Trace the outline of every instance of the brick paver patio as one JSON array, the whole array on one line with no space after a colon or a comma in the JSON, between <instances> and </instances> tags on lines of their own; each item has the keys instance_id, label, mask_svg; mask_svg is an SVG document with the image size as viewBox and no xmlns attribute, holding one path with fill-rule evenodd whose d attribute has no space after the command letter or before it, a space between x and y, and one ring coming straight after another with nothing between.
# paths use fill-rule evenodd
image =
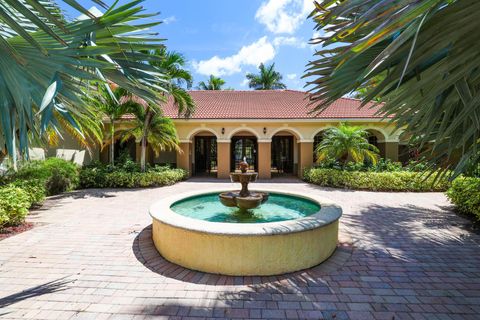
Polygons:
<instances>
[{"instance_id":1,"label":"brick paver patio","mask_svg":"<svg viewBox=\"0 0 480 320\"><path fill-rule=\"evenodd\" d=\"M306 193L316 193L335 201L343 207L344 215L341 221L341 247L330 261L307 271L275 277L227 277L191 271L169 263L161 258L155 250L150 239L150 218L146 212L151 203L171 194L196 189L206 190L220 183L191 181L169 187L143 190L93 190L81 191L48 200L44 207L33 213L30 219L39 225L33 229L0 242L0 319L187 319L191 318L296 319L480 319L480 236L468 230L468 222L452 213L445 197L438 193L379 193L323 189L298 182L274 183L265 183L269 188L292 189Z\"/></svg>"}]
</instances>

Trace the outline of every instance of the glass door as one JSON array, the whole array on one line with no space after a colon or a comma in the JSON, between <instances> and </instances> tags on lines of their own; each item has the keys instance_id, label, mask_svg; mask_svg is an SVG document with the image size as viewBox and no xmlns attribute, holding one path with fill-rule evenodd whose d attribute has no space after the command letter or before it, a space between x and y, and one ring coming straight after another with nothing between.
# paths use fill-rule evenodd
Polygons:
<instances>
[{"instance_id":1,"label":"glass door","mask_svg":"<svg viewBox=\"0 0 480 320\"><path fill-rule=\"evenodd\" d=\"M195 138L195 175L209 174L217 171L217 144L216 137L204 137L200 136Z\"/></svg>"},{"instance_id":2,"label":"glass door","mask_svg":"<svg viewBox=\"0 0 480 320\"><path fill-rule=\"evenodd\" d=\"M272 139L271 162L271 167L273 172L278 173L286 173L290 174L293 173L294 162L293 159L293 136L274 136Z\"/></svg>"},{"instance_id":3,"label":"glass door","mask_svg":"<svg viewBox=\"0 0 480 320\"><path fill-rule=\"evenodd\" d=\"M236 171L239 167L239 163L245 158L249 166L249 171L256 171L257 165L257 139L254 137L233 137L231 144L231 170L232 172Z\"/></svg>"}]
</instances>

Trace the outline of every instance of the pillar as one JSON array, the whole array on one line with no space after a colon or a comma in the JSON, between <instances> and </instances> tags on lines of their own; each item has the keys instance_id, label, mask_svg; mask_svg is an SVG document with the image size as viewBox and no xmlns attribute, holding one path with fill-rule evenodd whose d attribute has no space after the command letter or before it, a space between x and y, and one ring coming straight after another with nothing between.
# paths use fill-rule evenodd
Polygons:
<instances>
[{"instance_id":1,"label":"pillar","mask_svg":"<svg viewBox=\"0 0 480 320\"><path fill-rule=\"evenodd\" d=\"M399 152L399 143L397 142L385 142L384 144L384 148L385 158L394 161L398 161L399 157L398 158Z\"/></svg>"},{"instance_id":2,"label":"pillar","mask_svg":"<svg viewBox=\"0 0 480 320\"><path fill-rule=\"evenodd\" d=\"M298 143L299 147L299 158L298 175L299 177L303 177L303 173L305 169L310 168L313 166L313 141L307 141L303 142L301 141Z\"/></svg>"},{"instance_id":3,"label":"pillar","mask_svg":"<svg viewBox=\"0 0 480 320\"><path fill-rule=\"evenodd\" d=\"M231 159L230 148L230 141L225 141L217 140L217 178L224 179L229 179L230 175L230 163Z\"/></svg>"},{"instance_id":4,"label":"pillar","mask_svg":"<svg viewBox=\"0 0 480 320\"><path fill-rule=\"evenodd\" d=\"M177 160L176 158L177 167L188 171L188 176L192 176L191 167L191 143L189 142L181 142L179 145L181 152L177 152Z\"/></svg>"},{"instance_id":5,"label":"pillar","mask_svg":"<svg viewBox=\"0 0 480 320\"><path fill-rule=\"evenodd\" d=\"M263 141L259 141L258 144L258 170L259 178L262 179L270 179L271 177L271 142L269 141L265 142Z\"/></svg>"}]
</instances>

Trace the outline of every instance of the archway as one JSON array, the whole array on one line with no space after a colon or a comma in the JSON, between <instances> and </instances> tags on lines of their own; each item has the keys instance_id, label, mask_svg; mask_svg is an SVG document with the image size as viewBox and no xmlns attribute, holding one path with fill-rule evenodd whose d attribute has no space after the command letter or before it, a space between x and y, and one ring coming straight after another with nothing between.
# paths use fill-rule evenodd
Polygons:
<instances>
[{"instance_id":1,"label":"archway","mask_svg":"<svg viewBox=\"0 0 480 320\"><path fill-rule=\"evenodd\" d=\"M216 176L218 171L217 152L217 138L213 131L207 130L202 130L195 133L193 137L193 151L192 153L193 157L192 162L193 160L192 170L193 168L193 174L197 176L207 176L211 175Z\"/></svg>"},{"instance_id":2,"label":"archway","mask_svg":"<svg viewBox=\"0 0 480 320\"><path fill-rule=\"evenodd\" d=\"M249 128L244 130L237 130L231 134L231 152L230 171L233 172L238 171L239 163L245 159L249 165L248 171L258 171L258 139L255 132Z\"/></svg>"},{"instance_id":3,"label":"archway","mask_svg":"<svg viewBox=\"0 0 480 320\"><path fill-rule=\"evenodd\" d=\"M271 157L270 170L272 176L285 175L291 175L297 172L299 152L297 142L301 139L299 134L297 131L290 128L275 130L271 137Z\"/></svg>"},{"instance_id":4,"label":"archway","mask_svg":"<svg viewBox=\"0 0 480 320\"><path fill-rule=\"evenodd\" d=\"M385 144L386 136L383 132L378 129L371 128L367 128L366 130L369 134L368 138L368 142L379 150L379 153L382 158L385 158Z\"/></svg>"}]
</instances>

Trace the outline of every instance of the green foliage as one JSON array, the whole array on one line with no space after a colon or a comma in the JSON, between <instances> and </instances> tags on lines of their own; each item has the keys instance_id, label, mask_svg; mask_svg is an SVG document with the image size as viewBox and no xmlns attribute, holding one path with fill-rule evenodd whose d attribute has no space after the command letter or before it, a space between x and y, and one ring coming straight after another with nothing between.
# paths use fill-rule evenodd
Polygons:
<instances>
[{"instance_id":1,"label":"green foliage","mask_svg":"<svg viewBox=\"0 0 480 320\"><path fill-rule=\"evenodd\" d=\"M0 189L0 228L7 226L16 225L22 223L28 213L28 209L31 205L30 198L26 191L21 188L10 185Z\"/></svg>"},{"instance_id":2,"label":"green foliage","mask_svg":"<svg viewBox=\"0 0 480 320\"><path fill-rule=\"evenodd\" d=\"M480 136L480 123L478 113L480 95L479 58L480 43L477 38L477 31L480 27L478 16L480 1L466 1L436 0L420 1L400 0L396 1L380 0L359 1L355 0L334 1L320 0L311 16L315 22L319 36L311 41L319 47L306 72L313 111L320 112L343 96L368 87L363 96L363 103L370 107L369 100L378 99L382 102L381 111L385 116L390 116L395 125L404 131L404 137L419 143L423 162L432 170L453 168L455 175L466 172L471 163L476 164L480 162L479 142Z\"/></svg>"},{"instance_id":3,"label":"green foliage","mask_svg":"<svg viewBox=\"0 0 480 320\"><path fill-rule=\"evenodd\" d=\"M415 192L438 191L445 191L449 185L448 179L441 179L434 184L434 177L427 177L424 173L404 171L390 172L370 172L348 171L333 169L312 168L304 171L304 180L310 183L316 184L321 186L352 189L378 191L411 191Z\"/></svg>"},{"instance_id":4,"label":"green foliage","mask_svg":"<svg viewBox=\"0 0 480 320\"><path fill-rule=\"evenodd\" d=\"M466 177L459 177L452 182L452 186L450 188L447 192L447 196L450 200L458 209L462 213L471 215L475 216L477 220L480 220L480 178Z\"/></svg>"},{"instance_id":5,"label":"green foliage","mask_svg":"<svg viewBox=\"0 0 480 320\"><path fill-rule=\"evenodd\" d=\"M286 89L286 85L282 82L283 76L279 72L275 70L275 65L273 62L271 65L265 66L262 62L259 66L259 74L247 73L246 77L249 82L249 87L258 90L271 90Z\"/></svg>"},{"instance_id":6,"label":"green foliage","mask_svg":"<svg viewBox=\"0 0 480 320\"><path fill-rule=\"evenodd\" d=\"M363 163L367 161L375 164L378 159L378 149L373 145L368 142L368 132L360 126L353 126L342 123L337 127L329 128L324 132L322 141L318 145L315 151L316 152L318 161L322 161L326 159L333 159L341 161L344 165L350 159L357 163Z\"/></svg>"},{"instance_id":7,"label":"green foliage","mask_svg":"<svg viewBox=\"0 0 480 320\"><path fill-rule=\"evenodd\" d=\"M133 167L127 162L124 164L120 164L117 166L104 165L97 163L83 168L80 172L80 188L130 188L149 187L170 185L185 179L187 176L187 171L180 169L173 169L167 166L148 168L145 172L141 172L138 166Z\"/></svg>"},{"instance_id":8,"label":"green foliage","mask_svg":"<svg viewBox=\"0 0 480 320\"><path fill-rule=\"evenodd\" d=\"M9 186L16 187L22 189L28 195L31 206L38 206L42 204L45 199L47 195L47 189L45 181L40 179L30 179L28 180L15 180L9 184Z\"/></svg>"},{"instance_id":9,"label":"green foliage","mask_svg":"<svg viewBox=\"0 0 480 320\"><path fill-rule=\"evenodd\" d=\"M413 171L410 167L406 166L404 167L401 162L395 162L389 159L380 158L375 164L368 162L348 162L345 164L340 163L339 161L330 159L319 162L315 165L315 168L344 170L347 171L380 172Z\"/></svg>"},{"instance_id":10,"label":"green foliage","mask_svg":"<svg viewBox=\"0 0 480 320\"><path fill-rule=\"evenodd\" d=\"M76 132L78 137L97 136L95 125L89 120L95 117L95 111L86 104L84 97L95 89L90 85L94 80L104 84L109 81L154 104L158 98L158 92L152 88L163 79L161 71L144 61L154 61L156 57L147 56L139 51L161 48L163 39L152 37L152 33L146 30L161 23L145 20L156 15L145 13L139 1L132 1L107 7L102 1L92 0L106 9L102 16L96 18L76 1L65 1L74 9L85 14L86 18L67 21L58 18L58 10L52 1L13 0L0 2L1 12L0 27L2 31L0 51L0 95L2 99L0 110L2 117L0 125L0 149L6 149L15 164L18 149L23 156L28 149L29 139L43 140L46 131L62 127L72 132ZM90 133L85 126L92 128L96 132Z\"/></svg>"},{"instance_id":11,"label":"green foliage","mask_svg":"<svg viewBox=\"0 0 480 320\"><path fill-rule=\"evenodd\" d=\"M198 85L198 89L203 90L222 90L222 86L226 84L225 80L222 79L213 75L210 75L210 76L207 82L201 81Z\"/></svg>"},{"instance_id":12,"label":"green foliage","mask_svg":"<svg viewBox=\"0 0 480 320\"><path fill-rule=\"evenodd\" d=\"M23 164L16 173L12 173L10 177L10 181L21 180L39 180L44 182L47 191L47 195L53 195L75 189L79 182L79 168L75 163L58 158L49 158L43 161L28 161Z\"/></svg>"}]
</instances>

